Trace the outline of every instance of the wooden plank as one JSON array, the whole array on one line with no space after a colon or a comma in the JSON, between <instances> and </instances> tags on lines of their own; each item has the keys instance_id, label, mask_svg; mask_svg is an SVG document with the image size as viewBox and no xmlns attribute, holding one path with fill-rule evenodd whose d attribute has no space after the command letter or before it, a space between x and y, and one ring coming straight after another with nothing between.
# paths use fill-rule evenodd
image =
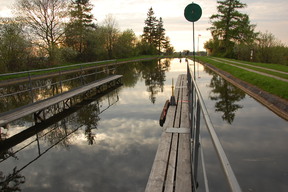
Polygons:
<instances>
[{"instance_id":1,"label":"wooden plank","mask_svg":"<svg viewBox=\"0 0 288 192\"><path fill-rule=\"evenodd\" d=\"M163 130L160 141L152 167L148 181L146 187L145 192L159 192L163 190L164 183L166 178L166 171L169 155L171 145L172 133L167 133ZM172 124L173 124L173 118L175 111L176 107L174 106L170 106L167 113L167 120L164 125L164 129L168 126Z\"/></svg>"},{"instance_id":2,"label":"wooden plank","mask_svg":"<svg viewBox=\"0 0 288 192\"><path fill-rule=\"evenodd\" d=\"M153 164L145 191L146 192L157 192L162 191L165 180L167 163L169 154L172 133L164 133L163 131L161 138L156 154Z\"/></svg>"},{"instance_id":3,"label":"wooden plank","mask_svg":"<svg viewBox=\"0 0 288 192\"><path fill-rule=\"evenodd\" d=\"M171 146L169 160L167 170L167 174L165 182L165 188L164 192L172 192L174 191L175 181L175 177L176 163L177 159L178 141L178 136L179 134L174 133L172 137L172 141Z\"/></svg>"},{"instance_id":4,"label":"wooden plank","mask_svg":"<svg viewBox=\"0 0 288 192\"><path fill-rule=\"evenodd\" d=\"M189 122L189 111L188 94L189 94L187 86L187 76L184 76L182 80L183 87L182 90L182 100L178 102L181 102L182 107L181 112L181 127L190 127Z\"/></svg>"},{"instance_id":5,"label":"wooden plank","mask_svg":"<svg viewBox=\"0 0 288 192\"><path fill-rule=\"evenodd\" d=\"M122 75L114 75L92 83L63 93L57 95L44 100L39 101L28 105L23 106L13 110L0 114L0 126L4 125L10 122L30 114L44 109L50 106L72 97L78 95L91 89L102 85L107 83L118 79L122 77Z\"/></svg>"},{"instance_id":6,"label":"wooden plank","mask_svg":"<svg viewBox=\"0 0 288 192\"><path fill-rule=\"evenodd\" d=\"M177 102L177 106L171 106L169 107L164 128L158 148L152 168L146 188L146 192L154 191L161 192L159 191L172 192L192 192L192 186L191 175L190 134L189 123L187 81L186 75L179 75L176 84L175 94L175 98ZM181 133L175 133L174 129L179 129ZM184 128L186 130L183 132Z\"/></svg>"},{"instance_id":7,"label":"wooden plank","mask_svg":"<svg viewBox=\"0 0 288 192\"><path fill-rule=\"evenodd\" d=\"M165 185L165 192L173 192L175 187L175 179L177 167L176 162L177 162L178 146L178 141L179 135L178 133L174 133L172 138L172 142L170 152L167 174ZM176 109L176 113L174 113L174 117L170 117L173 119L174 123L174 124L170 126L174 128L174 129L179 128L180 122L181 106L182 105L177 102L181 99L182 95L182 92L181 87L182 75L178 76L175 87L175 99L177 103Z\"/></svg>"},{"instance_id":8,"label":"wooden plank","mask_svg":"<svg viewBox=\"0 0 288 192\"><path fill-rule=\"evenodd\" d=\"M190 138L190 134L180 134L179 137L179 141L177 167L176 178L175 191L178 192L191 192L192 190L192 183L191 162L191 151ZM189 127L189 115L188 110L189 112L189 106L188 102L181 102L181 127ZM187 90L183 86L182 91L182 101L187 101L188 99L188 94ZM182 78L182 86L186 85L187 79L186 81L186 76Z\"/></svg>"},{"instance_id":9,"label":"wooden plank","mask_svg":"<svg viewBox=\"0 0 288 192\"><path fill-rule=\"evenodd\" d=\"M175 191L178 192L190 192L192 191L191 172L191 164L190 145L190 136L187 134L180 134L179 139L178 153L177 164L176 180L175 187Z\"/></svg>"},{"instance_id":10,"label":"wooden plank","mask_svg":"<svg viewBox=\"0 0 288 192\"><path fill-rule=\"evenodd\" d=\"M176 133L185 134L189 134L190 132L190 128L186 128L180 127L182 128L168 128L166 129L166 133Z\"/></svg>"},{"instance_id":11,"label":"wooden plank","mask_svg":"<svg viewBox=\"0 0 288 192\"><path fill-rule=\"evenodd\" d=\"M176 96L175 94L175 98L177 102L177 110L175 115L174 126L172 127L176 127L178 128L180 127L181 107L181 103L182 105L181 101L179 104L179 100L181 100L182 96L182 89L178 88L175 89ZM183 84L181 84L182 80L182 75L179 75L176 83L176 87L179 87Z\"/></svg>"}]
</instances>

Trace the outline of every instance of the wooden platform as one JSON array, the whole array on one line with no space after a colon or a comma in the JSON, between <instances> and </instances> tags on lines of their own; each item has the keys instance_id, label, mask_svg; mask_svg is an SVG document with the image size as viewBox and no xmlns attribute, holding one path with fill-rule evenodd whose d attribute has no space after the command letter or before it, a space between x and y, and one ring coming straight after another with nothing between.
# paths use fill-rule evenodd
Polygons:
<instances>
[{"instance_id":1,"label":"wooden platform","mask_svg":"<svg viewBox=\"0 0 288 192\"><path fill-rule=\"evenodd\" d=\"M118 82L119 84L119 81L122 76L123 75L114 75L103 79L71 90L57 95L44 100L39 101L10 111L0 114L0 126L6 125L7 124L12 121L16 120L25 116L42 110L50 106L75 96L90 90L90 89L99 87L106 84L108 85L112 82Z\"/></svg>"},{"instance_id":2,"label":"wooden platform","mask_svg":"<svg viewBox=\"0 0 288 192\"><path fill-rule=\"evenodd\" d=\"M188 110L188 100L187 79L187 75L180 75L176 83L175 90L175 95L177 106L170 106L167 113L166 119L160 141L155 158L148 181L145 192L192 192L192 186L191 159L191 153L190 134Z\"/></svg>"}]
</instances>

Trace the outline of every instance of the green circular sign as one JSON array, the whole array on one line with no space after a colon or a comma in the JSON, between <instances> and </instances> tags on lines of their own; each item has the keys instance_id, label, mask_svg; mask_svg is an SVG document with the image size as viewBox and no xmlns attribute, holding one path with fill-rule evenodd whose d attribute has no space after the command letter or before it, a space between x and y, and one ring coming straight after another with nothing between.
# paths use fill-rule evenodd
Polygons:
<instances>
[{"instance_id":1,"label":"green circular sign","mask_svg":"<svg viewBox=\"0 0 288 192\"><path fill-rule=\"evenodd\" d=\"M192 3L188 5L187 5L184 11L184 15L187 20L191 22L195 22L199 20L202 15L202 11L201 7L198 4Z\"/></svg>"}]
</instances>

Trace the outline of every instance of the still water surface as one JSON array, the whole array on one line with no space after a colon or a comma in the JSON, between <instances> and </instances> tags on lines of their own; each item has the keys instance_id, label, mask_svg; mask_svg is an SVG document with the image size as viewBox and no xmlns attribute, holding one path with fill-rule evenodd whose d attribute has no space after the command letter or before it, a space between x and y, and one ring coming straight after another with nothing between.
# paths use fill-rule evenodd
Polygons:
<instances>
[{"instance_id":1,"label":"still water surface","mask_svg":"<svg viewBox=\"0 0 288 192\"><path fill-rule=\"evenodd\" d=\"M160 138L161 130L158 121L164 103L171 96L171 86L172 78L176 79L179 74L186 73L186 62L180 63L178 58L172 60L150 61L120 65L116 70L116 74L124 74L123 81L124 85L116 90L100 98L96 98L63 115L63 119L45 128L37 134L1 154L0 167L0 179L2 190L4 186L12 191L18 188L25 192L42 191L65 191L136 192L144 191ZM288 167L287 163L288 155L288 147L287 143L288 129L287 122L278 117L256 101L215 74L197 63L197 81L205 101L213 123L242 188L245 191L288 191ZM223 181L222 173L206 129L202 122L202 138L205 157L211 191L228 191L227 187ZM8 138L33 125L28 117L12 123L8 131L2 129L2 133ZM17 176L9 184L5 183L11 174L18 172ZM199 177L199 190L203 191L203 186Z\"/></svg>"},{"instance_id":2,"label":"still water surface","mask_svg":"<svg viewBox=\"0 0 288 192\"><path fill-rule=\"evenodd\" d=\"M288 158L288 147L287 143L288 133L288 123L239 89L229 83L210 70L199 65L201 70L197 75L197 83L204 99L213 124L222 144L238 180L243 191L268 191L288 191L288 166L287 162ZM208 136L207 130L203 126L202 131L202 137L205 159L208 163L207 165L209 181L209 185L212 191L229 191L227 185L223 185L221 181L224 177L219 167L215 152L213 152L213 146Z\"/></svg>"},{"instance_id":3,"label":"still water surface","mask_svg":"<svg viewBox=\"0 0 288 192\"><path fill-rule=\"evenodd\" d=\"M76 112L71 114L43 131L8 150L6 154L2 154L0 166L1 182L7 180L10 175L21 170L13 181L8 186L2 183L6 188L18 188L26 192L39 191L114 191L144 191L158 144L161 131L158 121L163 105L170 95L172 78L183 72L186 64L180 65L178 61L162 60L161 62L155 61L128 64L119 66L116 73L124 74L123 81L124 85L113 92L82 107ZM7 133L9 138L32 125L28 117L15 122L11 125ZM20 99L28 103L26 97ZM39 93L39 98L43 95ZM55 80L46 80L50 82Z\"/></svg>"}]
</instances>

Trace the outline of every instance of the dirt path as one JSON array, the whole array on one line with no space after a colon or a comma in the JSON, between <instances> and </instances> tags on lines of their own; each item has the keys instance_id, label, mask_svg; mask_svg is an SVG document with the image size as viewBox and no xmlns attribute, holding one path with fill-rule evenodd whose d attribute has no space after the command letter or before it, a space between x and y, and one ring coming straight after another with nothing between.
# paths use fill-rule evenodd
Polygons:
<instances>
[{"instance_id":1,"label":"dirt path","mask_svg":"<svg viewBox=\"0 0 288 192\"><path fill-rule=\"evenodd\" d=\"M220 63L226 64L242 69L262 75L274 78L275 79L282 80L280 81L288 82L288 79L282 78L274 75L268 74L264 72L260 72L255 70L244 67L242 67L238 65L233 64L231 63L235 63L240 64L245 66L249 66L261 69L265 69L265 70L279 73L286 74L288 75L288 73L287 72L277 71L279 70L270 69L262 67L251 65L239 62L232 61L224 59L209 58L212 60L218 62L222 62Z\"/></svg>"},{"instance_id":2,"label":"dirt path","mask_svg":"<svg viewBox=\"0 0 288 192\"><path fill-rule=\"evenodd\" d=\"M222 58L218 58L216 59L232 63L239 64L246 66L248 66L256 68L263 69L269 71L280 73L288 75L288 72L281 71L273 69L271 69L267 68L254 65L252 65L245 63L237 61L233 61L226 59Z\"/></svg>"}]
</instances>

